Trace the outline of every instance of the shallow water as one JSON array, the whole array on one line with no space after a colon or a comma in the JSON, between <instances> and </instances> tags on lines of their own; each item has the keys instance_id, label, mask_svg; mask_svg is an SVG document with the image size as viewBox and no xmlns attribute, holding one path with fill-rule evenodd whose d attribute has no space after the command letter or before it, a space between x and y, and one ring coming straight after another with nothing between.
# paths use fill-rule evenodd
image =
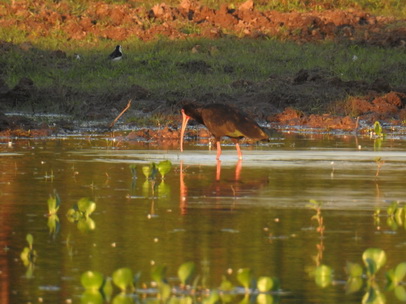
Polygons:
<instances>
[{"instance_id":1,"label":"shallow water","mask_svg":"<svg viewBox=\"0 0 406 304\"><path fill-rule=\"evenodd\" d=\"M347 261L362 264L362 253L369 247L381 248L387 253L388 261L377 277L377 284L389 304L400 302L392 291L385 291L385 272L406 260L406 235L404 226L393 227L387 224L386 209L392 201L399 201L402 207L406 192L405 182L406 142L398 139L386 139L379 151L374 151L374 141L368 138L360 139L349 136L285 136L260 145L242 147L244 159L239 163L233 145L223 145L222 163L215 162L215 151L210 151L206 145L189 143L181 154L175 144L142 143L119 141L96 136L37 140L17 140L12 143L3 142L0 147L0 303L83 303L80 275L87 270L94 270L109 276L118 268L129 267L135 272L140 271L143 288L150 288L152 265L167 265L170 282L175 286L178 266L187 261L194 261L201 279L198 283L211 290L218 288L224 275L237 286L236 273L240 268L250 267L256 276L271 276L280 279L280 290L272 294L273 303L361 303L366 291L365 286L355 293L347 294L345 290L347 275L344 270ZM82 231L79 225L68 220L66 213L81 197L88 197L96 202L97 208L91 216L94 226L91 231ZM142 166L170 159L173 166L163 182L158 175L154 186L143 177ZM53 231L48 227L47 199L56 190L62 201L59 213L59 230ZM334 269L333 283L322 289L308 272L321 263ZM26 233L32 233L37 256L31 275L20 259L20 253L27 244ZM308 205L311 199L322 203L319 215ZM130 301L142 303L146 301L137 292ZM239 303L244 297L236 294L230 303ZM136 165L137 176L133 179L130 167ZM381 157L382 165L378 173L376 157ZM381 208L381 216L373 218L376 208ZM253 304L261 301L251 296Z\"/></svg>"}]
</instances>

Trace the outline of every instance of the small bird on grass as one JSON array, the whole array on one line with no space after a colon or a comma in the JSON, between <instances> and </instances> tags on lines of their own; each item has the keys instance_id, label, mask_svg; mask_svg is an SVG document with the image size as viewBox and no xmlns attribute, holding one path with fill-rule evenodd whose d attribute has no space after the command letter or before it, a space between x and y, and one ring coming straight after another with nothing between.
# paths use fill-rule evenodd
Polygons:
<instances>
[{"instance_id":1,"label":"small bird on grass","mask_svg":"<svg viewBox=\"0 0 406 304\"><path fill-rule=\"evenodd\" d=\"M122 49L121 45L117 45L114 51L109 55L109 59L113 61L117 61L121 60L123 55L122 50Z\"/></svg>"}]
</instances>

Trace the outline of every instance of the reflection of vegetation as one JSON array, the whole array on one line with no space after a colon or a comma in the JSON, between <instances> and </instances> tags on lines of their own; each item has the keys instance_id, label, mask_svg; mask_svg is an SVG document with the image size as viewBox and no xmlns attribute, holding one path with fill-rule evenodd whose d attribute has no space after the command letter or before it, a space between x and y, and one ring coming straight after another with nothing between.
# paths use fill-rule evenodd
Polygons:
<instances>
[{"instance_id":1,"label":"reflection of vegetation","mask_svg":"<svg viewBox=\"0 0 406 304\"><path fill-rule=\"evenodd\" d=\"M378 177L380 172L381 167L382 167L385 162L381 157L376 157L375 160L377 167L376 175L374 176Z\"/></svg>"},{"instance_id":2,"label":"reflection of vegetation","mask_svg":"<svg viewBox=\"0 0 406 304\"><path fill-rule=\"evenodd\" d=\"M25 247L22 252L21 251L20 257L23 262L24 266L27 267L26 277L28 278L32 278L34 269L34 264L36 260L37 254L35 250L33 248L33 244L34 240L32 235L31 234L27 234L26 239L29 247Z\"/></svg>"},{"instance_id":3,"label":"reflection of vegetation","mask_svg":"<svg viewBox=\"0 0 406 304\"><path fill-rule=\"evenodd\" d=\"M386 212L388 217L386 222L389 227L393 230L397 230L400 227L404 227L405 230L406 228L406 205L402 206L399 202L395 201L394 201L386 208ZM379 216L381 212L381 210L380 209L376 209L374 213L374 221L375 225L379 227L380 223L380 219Z\"/></svg>"},{"instance_id":4,"label":"reflection of vegetation","mask_svg":"<svg viewBox=\"0 0 406 304\"><path fill-rule=\"evenodd\" d=\"M218 289L209 290L205 287L201 288L197 286L201 276L194 276L196 270L195 263L191 262L186 262L179 266L177 273L179 282L179 286L172 286L166 276L167 266L158 265L154 265L151 270L151 277L153 281L150 288L146 288L147 284L141 284L147 289L137 288L134 287L138 282L140 274L134 276L132 270L128 268L121 268L113 272L112 278L104 277L100 272L88 271L82 274L81 279L82 286L86 289L82 296L82 303L90 303L90 300L96 303L103 303L103 298L107 299L113 295L115 285L121 292L114 297L113 303L132 303L133 293L142 294L146 296L156 295L159 303L178 303L179 301L186 303L196 302L195 297L203 298L202 303L218 303L221 301L225 303L232 302L236 295L245 295L243 302L248 302L252 296L256 297L258 303L276 303L271 293L277 293L279 289L279 281L275 278L264 276L259 277L255 285L255 280L253 275L251 269L247 268L240 269L237 274L237 279L243 286L243 288L234 286L230 281L224 278Z\"/></svg>"},{"instance_id":5,"label":"reflection of vegetation","mask_svg":"<svg viewBox=\"0 0 406 304\"><path fill-rule=\"evenodd\" d=\"M47 202L48 206L48 215L47 213L48 218L48 222L47 224L49 229L50 235L51 233L54 237L59 231L60 227L59 218L57 215L61 202L60 198L55 189L54 191L54 195L50 195L50 196Z\"/></svg>"},{"instance_id":6,"label":"reflection of vegetation","mask_svg":"<svg viewBox=\"0 0 406 304\"><path fill-rule=\"evenodd\" d=\"M80 231L89 231L95 229L95 223L90 217L96 208L96 203L92 201L88 198L81 198L74 207L68 210L67 217L70 222L77 222L77 226Z\"/></svg>"},{"instance_id":7,"label":"reflection of vegetation","mask_svg":"<svg viewBox=\"0 0 406 304\"><path fill-rule=\"evenodd\" d=\"M361 303L376 304L385 303L385 296L380 290L378 282L376 277L380 269L386 264L387 258L385 251L379 248L368 248L362 253L362 258L365 268L356 263L347 262L345 270L348 276L346 284L346 293L349 294L357 292L364 286L364 279L366 282L366 290ZM402 301L406 301L406 292L403 281L406 275L406 262L402 262L395 267L386 272L386 290L393 290L396 297ZM330 285L332 283L333 275L333 270L329 267L325 265L321 265L315 268L314 274L317 285L323 288Z\"/></svg>"}]
</instances>

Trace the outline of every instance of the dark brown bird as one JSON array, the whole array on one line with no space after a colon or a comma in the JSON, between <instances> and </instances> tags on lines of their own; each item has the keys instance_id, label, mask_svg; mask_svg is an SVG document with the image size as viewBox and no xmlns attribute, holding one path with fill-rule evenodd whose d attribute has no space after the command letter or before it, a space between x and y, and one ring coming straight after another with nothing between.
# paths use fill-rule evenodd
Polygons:
<instances>
[{"instance_id":1,"label":"dark brown bird","mask_svg":"<svg viewBox=\"0 0 406 304\"><path fill-rule=\"evenodd\" d=\"M212 104L204 106L200 106L195 104L185 104L181 110L182 115L181 142L181 151L183 151L183 139L185 130L189 119L191 118L195 120L199 123L205 125L206 127L215 138L216 141L217 151L216 159L219 159L221 154L220 138L224 136L229 137L235 143L239 159L242 159L242 154L238 142L238 140L244 137L256 140L264 140L270 138L264 131L254 120L243 113L225 104Z\"/></svg>"}]
</instances>

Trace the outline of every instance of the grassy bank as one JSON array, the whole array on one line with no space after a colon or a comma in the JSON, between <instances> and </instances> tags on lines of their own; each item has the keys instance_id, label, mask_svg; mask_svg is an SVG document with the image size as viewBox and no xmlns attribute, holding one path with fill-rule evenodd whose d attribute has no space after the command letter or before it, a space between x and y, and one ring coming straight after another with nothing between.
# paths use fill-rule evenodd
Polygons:
<instances>
[{"instance_id":1,"label":"grassy bank","mask_svg":"<svg viewBox=\"0 0 406 304\"><path fill-rule=\"evenodd\" d=\"M272 40L233 39L197 40L175 41L163 40L145 43L137 42L124 44L124 59L119 62L111 62L107 60L108 53L115 47L112 43L101 45L92 49L78 49L68 52L66 58L58 58L50 52L32 48L28 50L13 48L8 51L6 56L0 56L0 64L3 68L3 78L11 88L23 77L31 78L39 88L54 87L55 89L67 87L83 92L105 94L111 92L124 90L135 84L143 87L152 92L155 98L167 98L172 94L177 97L198 98L205 94L236 94L240 93L230 85L237 80L244 80L255 83L267 80L271 75L294 76L300 69L320 69L345 81L352 80L363 80L369 82L382 78L394 86L404 85L406 78L406 61L403 49L385 49L380 47L323 43L299 45L295 43ZM75 54L79 54L81 59L76 59Z\"/></svg>"}]
</instances>

